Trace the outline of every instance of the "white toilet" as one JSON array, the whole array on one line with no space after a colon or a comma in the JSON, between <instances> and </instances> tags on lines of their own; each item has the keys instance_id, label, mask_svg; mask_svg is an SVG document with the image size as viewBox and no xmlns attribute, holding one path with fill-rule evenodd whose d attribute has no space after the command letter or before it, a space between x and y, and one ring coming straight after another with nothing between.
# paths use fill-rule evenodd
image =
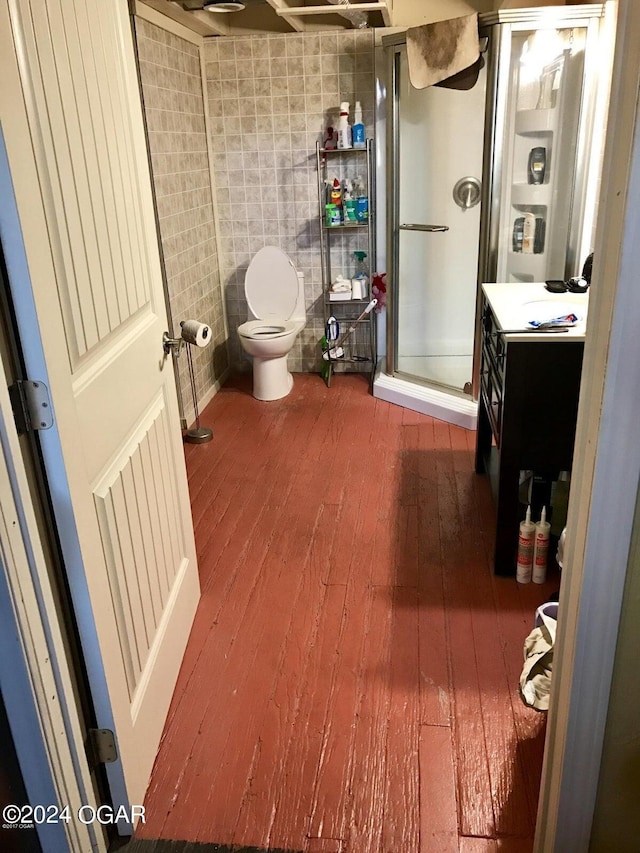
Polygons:
<instances>
[{"instance_id":1,"label":"white toilet","mask_svg":"<svg viewBox=\"0 0 640 853\"><path fill-rule=\"evenodd\" d=\"M276 400L286 396L292 388L293 379L287 368L287 358L297 336L306 324L306 315L304 295L304 275L296 270L290 258L279 247L267 246L259 250L250 262L245 278L245 293L249 311L249 320L238 327L239 340L243 348L253 359L253 397L265 401Z\"/></svg>"}]
</instances>

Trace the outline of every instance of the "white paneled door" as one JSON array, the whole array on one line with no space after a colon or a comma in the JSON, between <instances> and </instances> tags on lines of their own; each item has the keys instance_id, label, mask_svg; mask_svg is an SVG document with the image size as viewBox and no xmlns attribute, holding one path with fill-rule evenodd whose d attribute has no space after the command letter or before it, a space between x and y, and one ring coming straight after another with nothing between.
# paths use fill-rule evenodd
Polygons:
<instances>
[{"instance_id":1,"label":"white paneled door","mask_svg":"<svg viewBox=\"0 0 640 853\"><path fill-rule=\"evenodd\" d=\"M68 574L100 727L116 729L120 760L107 766L115 802L142 803L199 595L197 570L172 363L164 355L161 339L167 323L128 0L0 0L0 113L28 271L8 270L29 368L37 370L39 356L51 389L56 428L40 434Z\"/></svg>"}]
</instances>

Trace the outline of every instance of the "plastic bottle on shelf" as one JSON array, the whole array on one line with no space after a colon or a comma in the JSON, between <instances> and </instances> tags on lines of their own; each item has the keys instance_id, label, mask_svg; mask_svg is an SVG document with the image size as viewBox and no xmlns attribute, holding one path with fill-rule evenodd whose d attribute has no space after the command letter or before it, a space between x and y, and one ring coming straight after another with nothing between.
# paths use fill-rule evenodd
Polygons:
<instances>
[{"instance_id":1,"label":"plastic bottle on shelf","mask_svg":"<svg viewBox=\"0 0 640 853\"><path fill-rule=\"evenodd\" d=\"M337 176L333 181L331 186L330 195L330 203L342 208L343 197L341 184Z\"/></svg>"},{"instance_id":2,"label":"plastic bottle on shelf","mask_svg":"<svg viewBox=\"0 0 640 853\"><path fill-rule=\"evenodd\" d=\"M546 225L546 221L540 217L536 217L535 224L535 229L533 250L534 254L540 254L544 252L545 239Z\"/></svg>"},{"instance_id":3,"label":"plastic bottle on shelf","mask_svg":"<svg viewBox=\"0 0 640 853\"><path fill-rule=\"evenodd\" d=\"M362 120L362 111L360 102L358 100L355 105L354 116L354 123L352 127L352 140L353 148L358 149L362 149L366 147L365 131L365 127Z\"/></svg>"},{"instance_id":4,"label":"plastic bottle on shelf","mask_svg":"<svg viewBox=\"0 0 640 853\"><path fill-rule=\"evenodd\" d=\"M519 533L516 572L516 580L520 583L529 583L532 578L536 526L531 520L531 509L528 505L525 520L520 524Z\"/></svg>"},{"instance_id":5,"label":"plastic bottle on shelf","mask_svg":"<svg viewBox=\"0 0 640 853\"><path fill-rule=\"evenodd\" d=\"M326 192L325 219L325 226L330 227L342 225L343 219L342 188L339 180L335 177L333 180L325 178Z\"/></svg>"},{"instance_id":6,"label":"plastic bottle on shelf","mask_svg":"<svg viewBox=\"0 0 640 853\"><path fill-rule=\"evenodd\" d=\"M354 276L351 281L352 289L352 298L357 299L368 299L368 277L365 262L367 255L364 251L355 251L354 255L356 259L356 267Z\"/></svg>"},{"instance_id":7,"label":"plastic bottle on shelf","mask_svg":"<svg viewBox=\"0 0 640 853\"><path fill-rule=\"evenodd\" d=\"M512 252L522 253L524 230L524 217L516 217L513 224L512 245Z\"/></svg>"},{"instance_id":8,"label":"plastic bottle on shelf","mask_svg":"<svg viewBox=\"0 0 640 853\"><path fill-rule=\"evenodd\" d=\"M534 214L530 212L524 214L522 246L521 250L523 254L533 254L534 250L536 223L536 218Z\"/></svg>"},{"instance_id":9,"label":"plastic bottle on shelf","mask_svg":"<svg viewBox=\"0 0 640 853\"><path fill-rule=\"evenodd\" d=\"M535 540L532 579L534 583L544 583L546 578L550 533L550 523L546 521L546 507L543 506L540 520L535 526Z\"/></svg>"},{"instance_id":10,"label":"plastic bottle on shelf","mask_svg":"<svg viewBox=\"0 0 640 853\"><path fill-rule=\"evenodd\" d=\"M348 122L349 104L348 102L342 102L340 106L340 113L337 128L337 149L350 149L352 146L352 132L351 127Z\"/></svg>"},{"instance_id":11,"label":"plastic bottle on shelf","mask_svg":"<svg viewBox=\"0 0 640 853\"><path fill-rule=\"evenodd\" d=\"M356 217L358 222L368 222L368 198L366 192L365 184L360 177L356 177L353 183L354 189L354 193L356 197Z\"/></svg>"},{"instance_id":12,"label":"plastic bottle on shelf","mask_svg":"<svg viewBox=\"0 0 640 853\"><path fill-rule=\"evenodd\" d=\"M335 150L336 146L336 140L333 126L328 126L327 129L326 136L324 140L323 146L325 150Z\"/></svg>"},{"instance_id":13,"label":"plastic bottle on shelf","mask_svg":"<svg viewBox=\"0 0 640 853\"><path fill-rule=\"evenodd\" d=\"M531 149L528 160L528 184L539 185L544 183L546 171L547 152L544 146L538 146Z\"/></svg>"},{"instance_id":14,"label":"plastic bottle on shelf","mask_svg":"<svg viewBox=\"0 0 640 853\"><path fill-rule=\"evenodd\" d=\"M349 179L345 179L343 183L343 202L344 224L353 223L357 222L356 209L356 202L353 197L353 188L352 183Z\"/></svg>"}]
</instances>

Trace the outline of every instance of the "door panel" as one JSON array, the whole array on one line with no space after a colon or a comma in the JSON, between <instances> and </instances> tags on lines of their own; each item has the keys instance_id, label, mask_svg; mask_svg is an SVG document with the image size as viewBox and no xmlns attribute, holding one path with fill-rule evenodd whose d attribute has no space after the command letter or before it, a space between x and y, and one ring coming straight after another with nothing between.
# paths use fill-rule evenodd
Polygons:
<instances>
[{"instance_id":1,"label":"door panel","mask_svg":"<svg viewBox=\"0 0 640 853\"><path fill-rule=\"evenodd\" d=\"M50 207L65 211L56 233L58 262L65 266L58 282L72 368L139 309L150 303L149 268L145 255L144 220L139 203L135 145L130 144L131 124L129 97L119 62L105 62L122 54L127 33L122 31L122 22L98 4L52 2L37 6L33 16L24 11L20 33L29 61L29 89L33 100L32 125L38 129L47 170Z\"/></svg>"},{"instance_id":2,"label":"door panel","mask_svg":"<svg viewBox=\"0 0 640 853\"><path fill-rule=\"evenodd\" d=\"M121 762L106 766L116 802L142 802L199 595L196 560L172 363L162 352L162 335L167 323L142 116L127 0L1 0L1 16L2 120L32 282L12 282L22 334L35 335L29 316L31 301L55 411L56 432L41 438L100 728L116 728ZM54 472L56 452L64 467Z\"/></svg>"},{"instance_id":3,"label":"door panel","mask_svg":"<svg viewBox=\"0 0 640 853\"><path fill-rule=\"evenodd\" d=\"M395 138L397 142L394 196L395 203L394 242L396 276L394 369L404 374L460 391L471 380L480 217L480 204L464 211L454 202L453 189L459 179L470 176L480 178L482 173L483 126L485 87L485 69L472 89L461 91L434 86L418 90L410 84L405 46L401 46L395 56ZM443 230L419 230L402 228L406 225L443 226Z\"/></svg>"}]
</instances>

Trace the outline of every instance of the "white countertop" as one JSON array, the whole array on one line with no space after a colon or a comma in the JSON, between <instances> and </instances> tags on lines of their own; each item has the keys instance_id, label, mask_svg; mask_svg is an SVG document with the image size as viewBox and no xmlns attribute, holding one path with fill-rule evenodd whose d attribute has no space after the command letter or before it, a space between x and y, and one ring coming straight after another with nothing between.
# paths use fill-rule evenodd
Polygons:
<instances>
[{"instance_id":1,"label":"white countertop","mask_svg":"<svg viewBox=\"0 0 640 853\"><path fill-rule=\"evenodd\" d=\"M569 293L555 294L546 290L544 283L484 283L482 287L497 320L499 326L502 330L524 330L520 334L516 331L504 336L510 341L531 341L535 340L554 341L584 341L585 335L589 292L578 294ZM562 333L544 332L526 333L530 320L546 320L567 314L574 313L579 317L579 322L567 331Z\"/></svg>"}]
</instances>

